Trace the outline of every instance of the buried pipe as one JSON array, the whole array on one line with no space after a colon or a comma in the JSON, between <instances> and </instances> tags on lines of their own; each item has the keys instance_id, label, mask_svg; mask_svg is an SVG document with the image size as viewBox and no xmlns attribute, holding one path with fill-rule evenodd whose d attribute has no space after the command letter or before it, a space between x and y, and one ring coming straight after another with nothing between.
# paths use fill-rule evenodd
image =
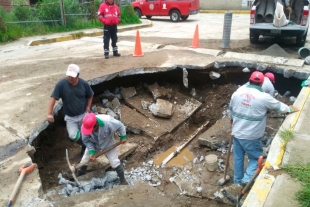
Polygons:
<instances>
[{"instance_id":1,"label":"buried pipe","mask_svg":"<svg viewBox=\"0 0 310 207\"><path fill-rule=\"evenodd\" d=\"M256 23L260 23L264 21L264 15L266 10L266 6L267 4L266 0L262 0L259 4L257 10L256 19Z\"/></svg>"},{"instance_id":2,"label":"buried pipe","mask_svg":"<svg viewBox=\"0 0 310 207\"><path fill-rule=\"evenodd\" d=\"M275 6L275 2L272 0L267 0L266 10L264 18L264 21L268 23L272 23L274 18Z\"/></svg>"},{"instance_id":3,"label":"buried pipe","mask_svg":"<svg viewBox=\"0 0 310 207\"><path fill-rule=\"evenodd\" d=\"M298 50L298 54L300 58L304 59L310 55L310 51L309 48L303 47L302 47Z\"/></svg>"}]
</instances>

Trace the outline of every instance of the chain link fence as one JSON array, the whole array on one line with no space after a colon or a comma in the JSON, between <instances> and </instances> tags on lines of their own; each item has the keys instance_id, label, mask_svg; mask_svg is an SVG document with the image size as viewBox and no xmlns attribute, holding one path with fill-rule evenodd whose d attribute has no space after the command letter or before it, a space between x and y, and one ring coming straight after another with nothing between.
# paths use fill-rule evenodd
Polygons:
<instances>
[{"instance_id":1,"label":"chain link fence","mask_svg":"<svg viewBox=\"0 0 310 207\"><path fill-rule=\"evenodd\" d=\"M9 5L11 9L4 18L3 12L0 13L0 18L4 19L4 23L9 24L16 24L39 23L48 23L61 24L64 26L71 23L74 24L74 19L83 19L86 21L97 21L97 10L100 4L101 4L101 0L97 0L85 1L81 2L76 0L45 0L44 3L28 4L23 3L25 2L15 3ZM8 6L7 4L2 6Z\"/></svg>"}]
</instances>

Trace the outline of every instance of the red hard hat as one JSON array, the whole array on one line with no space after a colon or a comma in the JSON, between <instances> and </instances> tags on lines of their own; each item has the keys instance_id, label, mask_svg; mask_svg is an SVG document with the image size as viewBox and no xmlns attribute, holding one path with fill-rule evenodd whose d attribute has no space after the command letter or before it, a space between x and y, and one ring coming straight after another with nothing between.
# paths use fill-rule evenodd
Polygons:
<instances>
[{"instance_id":1,"label":"red hard hat","mask_svg":"<svg viewBox=\"0 0 310 207\"><path fill-rule=\"evenodd\" d=\"M95 125L97 121L96 119L96 115L93 113L90 113L86 114L83 120L82 126L81 129L82 134L86 135L90 135L92 132Z\"/></svg>"},{"instance_id":2,"label":"red hard hat","mask_svg":"<svg viewBox=\"0 0 310 207\"><path fill-rule=\"evenodd\" d=\"M260 71L256 71L252 73L249 80L250 80L257 83L262 83L264 81L264 77L263 73L259 72Z\"/></svg>"},{"instance_id":3,"label":"red hard hat","mask_svg":"<svg viewBox=\"0 0 310 207\"><path fill-rule=\"evenodd\" d=\"M265 77L268 77L270 81L273 81L271 82L275 83L275 78L273 74L269 72L268 71L265 75Z\"/></svg>"}]
</instances>

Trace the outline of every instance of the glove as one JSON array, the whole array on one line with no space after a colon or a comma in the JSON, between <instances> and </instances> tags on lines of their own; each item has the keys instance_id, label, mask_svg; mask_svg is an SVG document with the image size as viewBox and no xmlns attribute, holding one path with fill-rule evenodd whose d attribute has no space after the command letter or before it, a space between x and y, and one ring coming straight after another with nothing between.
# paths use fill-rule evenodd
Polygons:
<instances>
[{"instance_id":1,"label":"glove","mask_svg":"<svg viewBox=\"0 0 310 207\"><path fill-rule=\"evenodd\" d=\"M287 6L287 11L288 9L289 13L292 13L292 8L289 6Z\"/></svg>"},{"instance_id":2,"label":"glove","mask_svg":"<svg viewBox=\"0 0 310 207\"><path fill-rule=\"evenodd\" d=\"M92 155L90 157L90 161L93 162L96 160L96 157Z\"/></svg>"}]
</instances>

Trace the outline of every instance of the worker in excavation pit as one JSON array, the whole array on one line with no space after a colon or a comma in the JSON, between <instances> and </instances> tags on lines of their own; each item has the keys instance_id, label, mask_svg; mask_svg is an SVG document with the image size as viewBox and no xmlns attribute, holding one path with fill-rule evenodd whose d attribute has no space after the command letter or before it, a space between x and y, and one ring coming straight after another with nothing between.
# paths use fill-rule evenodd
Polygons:
<instances>
[{"instance_id":1,"label":"worker in excavation pit","mask_svg":"<svg viewBox=\"0 0 310 207\"><path fill-rule=\"evenodd\" d=\"M239 88L232 95L229 107L232 126L234 159L234 183L244 185L246 185L254 174L258 166L257 160L263 153L262 139L264 135L266 124L266 116L267 110L273 110L285 113L290 113L298 111L297 107L287 105L277 100L268 94L263 92L261 87L264 81L264 76L260 71L256 71L251 74L249 81L249 85ZM244 155L247 154L249 161L247 165L246 171L244 171Z\"/></svg>"},{"instance_id":2,"label":"worker in excavation pit","mask_svg":"<svg viewBox=\"0 0 310 207\"><path fill-rule=\"evenodd\" d=\"M268 72L266 73L265 73L264 77L264 81L262 86L262 90L266 93L270 94L273 98L274 97L275 91L275 89L273 83L275 83L275 78L273 74L269 72Z\"/></svg>"},{"instance_id":3,"label":"worker in excavation pit","mask_svg":"<svg viewBox=\"0 0 310 207\"><path fill-rule=\"evenodd\" d=\"M82 146L81 155L83 155L86 148L82 141L80 129L82 124L82 120L86 113L90 112L91 105L94 93L89 84L83 79L79 78L80 70L79 66L75 64L70 64L67 69L66 75L67 77L60 80L56 85L51 95L51 98L48 107L47 120L52 123L54 122L53 109L57 100L62 99L63 105L63 111L65 115L64 119L66 122L66 126L68 134L70 140Z\"/></svg>"},{"instance_id":4,"label":"worker in excavation pit","mask_svg":"<svg viewBox=\"0 0 310 207\"><path fill-rule=\"evenodd\" d=\"M122 144L126 143L126 129L123 123L115 119L109 115L96 115L93 113L89 113L84 117L81 129L83 143L87 146L83 157L81 161L86 160L94 161L96 159L94 156L96 153L114 144L114 133L118 132ZM120 179L120 183L123 185L128 185L124 175L123 167L118 157L118 153L116 148L113 149L105 153L106 156L109 161L112 168L115 169ZM86 169L84 169L84 170L86 174Z\"/></svg>"},{"instance_id":5,"label":"worker in excavation pit","mask_svg":"<svg viewBox=\"0 0 310 207\"><path fill-rule=\"evenodd\" d=\"M267 72L264 76L264 81L261 87L264 92L269 94L273 97L274 97L275 89L273 85L274 82L275 84L275 78L273 74L269 72ZM250 83L248 82L246 83L242 86L240 87L245 87L250 85Z\"/></svg>"}]
</instances>

